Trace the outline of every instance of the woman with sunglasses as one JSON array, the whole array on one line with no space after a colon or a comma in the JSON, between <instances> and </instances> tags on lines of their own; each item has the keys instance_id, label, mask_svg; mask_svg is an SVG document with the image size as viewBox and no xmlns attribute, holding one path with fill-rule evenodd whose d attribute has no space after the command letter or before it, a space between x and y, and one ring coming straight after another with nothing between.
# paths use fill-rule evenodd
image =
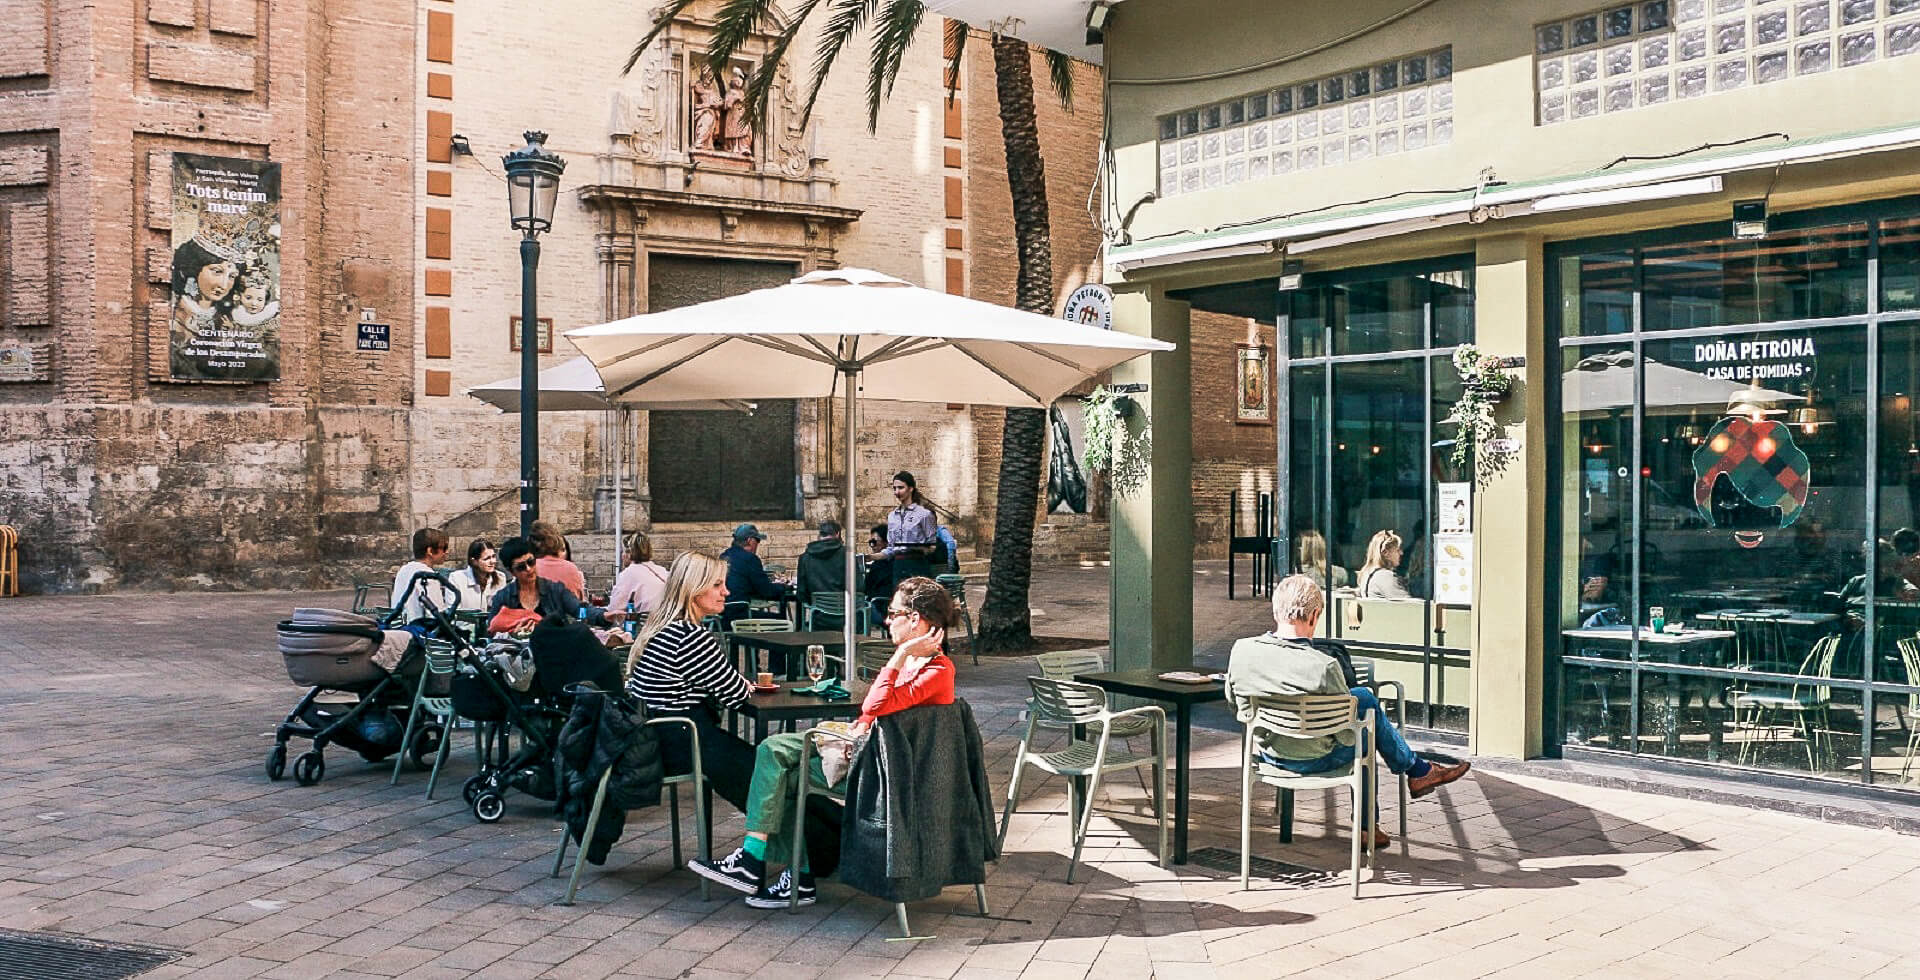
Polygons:
<instances>
[{"instance_id":1,"label":"woman with sunglasses","mask_svg":"<svg viewBox=\"0 0 1920 980\"><path fill-rule=\"evenodd\" d=\"M499 560L511 576L509 583L493 595L488 611L490 632L505 632L527 622L558 614L584 620L596 626L609 627L624 619L624 614L584 604L579 597L561 583L540 577L535 567L536 560L531 542L516 536L507 540L499 547Z\"/></svg>"},{"instance_id":2,"label":"woman with sunglasses","mask_svg":"<svg viewBox=\"0 0 1920 980\"><path fill-rule=\"evenodd\" d=\"M777 880L767 881L767 857L791 854L792 808L796 793L804 733L782 733L769 736L758 745L745 802L746 839L742 847L718 861L692 860L689 868L704 877L747 894L746 905L757 908L781 908L789 905L791 889L798 887L800 906L816 902L815 884L803 851L800 867L785 869ZM948 705L954 702L955 666L943 651L946 633L958 615L950 593L931 578L917 577L903 581L889 603L885 619L896 651L872 681L853 731L863 734L878 718L924 704ZM817 785L830 785L818 754L810 762L809 775ZM842 773L832 788L845 784Z\"/></svg>"}]
</instances>

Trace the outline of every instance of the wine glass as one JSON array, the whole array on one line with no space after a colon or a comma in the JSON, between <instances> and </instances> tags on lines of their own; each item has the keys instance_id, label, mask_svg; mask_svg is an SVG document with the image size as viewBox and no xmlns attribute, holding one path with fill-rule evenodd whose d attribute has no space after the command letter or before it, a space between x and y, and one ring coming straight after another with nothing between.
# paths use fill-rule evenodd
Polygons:
<instances>
[{"instance_id":1,"label":"wine glass","mask_svg":"<svg viewBox=\"0 0 1920 980\"><path fill-rule=\"evenodd\" d=\"M825 674L826 666L826 657L824 647L818 644L812 644L806 648L806 671L811 681L817 685Z\"/></svg>"}]
</instances>

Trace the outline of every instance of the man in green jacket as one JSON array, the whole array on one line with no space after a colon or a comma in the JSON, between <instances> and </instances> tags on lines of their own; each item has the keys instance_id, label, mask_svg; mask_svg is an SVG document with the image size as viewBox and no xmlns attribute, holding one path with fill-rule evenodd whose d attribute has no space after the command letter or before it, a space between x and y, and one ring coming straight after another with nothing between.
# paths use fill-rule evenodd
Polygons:
<instances>
[{"instance_id":1,"label":"man in green jacket","mask_svg":"<svg viewBox=\"0 0 1920 980\"><path fill-rule=\"evenodd\" d=\"M1224 690L1243 725L1253 717L1248 697L1349 694L1357 700L1359 712L1373 714L1378 755L1392 773L1408 775L1410 793L1418 799L1466 774L1470 764L1437 765L1420 758L1386 717L1373 691L1364 687L1350 686L1339 660L1310 644L1325 605L1321 587L1308 575L1295 574L1281 581L1272 591L1276 631L1237 641L1231 651ZM1267 733L1254 753L1259 761L1305 775L1345 769L1354 761L1352 733L1341 733L1343 737L1290 738ZM1388 835L1378 827L1377 816L1373 822L1375 846L1388 844Z\"/></svg>"}]
</instances>

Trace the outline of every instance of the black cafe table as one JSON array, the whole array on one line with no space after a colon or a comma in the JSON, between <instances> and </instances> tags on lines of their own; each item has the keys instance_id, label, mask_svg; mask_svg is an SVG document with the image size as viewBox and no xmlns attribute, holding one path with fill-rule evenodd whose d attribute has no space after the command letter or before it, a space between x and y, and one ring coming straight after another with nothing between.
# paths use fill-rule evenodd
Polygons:
<instances>
[{"instance_id":1,"label":"black cafe table","mask_svg":"<svg viewBox=\"0 0 1920 980\"><path fill-rule=\"evenodd\" d=\"M804 669L804 658L807 646L821 645L830 659L838 659L844 668L850 667L848 659L842 655L845 640L841 630L823 631L729 632L725 636L734 647L749 650L765 650L780 655L779 659L788 665L790 674ZM756 671L746 669L743 664L743 672L752 680Z\"/></svg>"},{"instance_id":2,"label":"black cafe table","mask_svg":"<svg viewBox=\"0 0 1920 980\"><path fill-rule=\"evenodd\" d=\"M1163 680L1158 676L1167 670L1192 668L1156 668L1075 675L1077 681L1098 686L1111 693L1136 697L1173 706L1175 719L1175 767L1173 864L1185 864L1187 860L1189 809L1189 768L1192 707L1197 704L1224 700L1224 683L1213 679L1205 683L1181 683Z\"/></svg>"},{"instance_id":3,"label":"black cafe table","mask_svg":"<svg viewBox=\"0 0 1920 980\"><path fill-rule=\"evenodd\" d=\"M763 693L756 691L736 711L753 720L753 741L756 745L767 737L771 723L811 720L853 719L858 717L868 684L842 681L852 696L846 699L831 700L811 695L795 693L795 688L811 686L811 682L790 682L771 692Z\"/></svg>"}]
</instances>

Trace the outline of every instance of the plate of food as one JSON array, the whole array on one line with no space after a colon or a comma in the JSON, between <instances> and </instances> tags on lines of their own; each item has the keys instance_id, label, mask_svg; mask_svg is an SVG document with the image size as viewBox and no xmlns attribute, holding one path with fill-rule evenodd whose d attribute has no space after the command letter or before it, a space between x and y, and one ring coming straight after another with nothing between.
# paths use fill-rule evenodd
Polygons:
<instances>
[{"instance_id":1,"label":"plate of food","mask_svg":"<svg viewBox=\"0 0 1920 980\"><path fill-rule=\"evenodd\" d=\"M1160 673L1158 679L1172 683L1189 684L1205 684L1220 680L1223 676L1190 670L1173 670Z\"/></svg>"}]
</instances>

